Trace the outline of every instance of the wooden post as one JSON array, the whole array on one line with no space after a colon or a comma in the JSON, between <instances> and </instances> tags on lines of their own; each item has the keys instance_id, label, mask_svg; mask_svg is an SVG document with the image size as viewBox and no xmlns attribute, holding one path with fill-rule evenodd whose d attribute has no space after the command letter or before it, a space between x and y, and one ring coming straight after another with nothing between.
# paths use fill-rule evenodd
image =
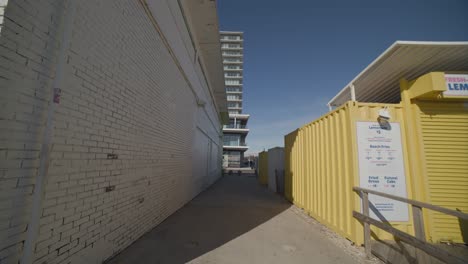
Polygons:
<instances>
[{"instance_id":1,"label":"wooden post","mask_svg":"<svg viewBox=\"0 0 468 264\"><path fill-rule=\"evenodd\" d=\"M426 242L425 232L424 225L424 221L421 207L414 205L412 205L413 223L414 227L415 237L420 240ZM430 260L429 259L427 255L424 251L421 250L416 248L416 255L417 263L426 263Z\"/></svg>"},{"instance_id":2,"label":"wooden post","mask_svg":"<svg viewBox=\"0 0 468 264\"><path fill-rule=\"evenodd\" d=\"M370 259L372 255L371 252L371 242L370 229L370 225L368 222L364 222L364 243L366 256ZM368 217L369 217L369 204L368 193L366 192L361 192L362 194L363 208L363 214Z\"/></svg>"},{"instance_id":3,"label":"wooden post","mask_svg":"<svg viewBox=\"0 0 468 264\"><path fill-rule=\"evenodd\" d=\"M414 225L415 237L423 241L426 241L425 237L424 222L422 212L422 208L418 206L414 205L412 205L413 221Z\"/></svg>"}]
</instances>

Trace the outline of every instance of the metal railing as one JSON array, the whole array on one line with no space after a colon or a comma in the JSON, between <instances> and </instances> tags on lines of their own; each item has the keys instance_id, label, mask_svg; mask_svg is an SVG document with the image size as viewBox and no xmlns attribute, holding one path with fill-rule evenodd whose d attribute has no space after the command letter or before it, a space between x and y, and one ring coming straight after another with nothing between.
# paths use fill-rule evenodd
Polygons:
<instances>
[{"instance_id":1,"label":"metal railing","mask_svg":"<svg viewBox=\"0 0 468 264\"><path fill-rule=\"evenodd\" d=\"M234 125L230 124L232 125L224 125L223 128L239 129L245 129L248 127L245 125Z\"/></svg>"},{"instance_id":2,"label":"metal railing","mask_svg":"<svg viewBox=\"0 0 468 264\"><path fill-rule=\"evenodd\" d=\"M370 225L373 225L397 237L407 243L442 261L449 263L467 263L464 260L438 247L426 242L423 216L422 212L422 208L428 209L449 215L457 217L461 219L468 220L468 214L458 211L422 202L393 195L359 187L354 187L353 190L361 194L363 213L353 211L353 216L364 224L364 243L366 255L369 257L371 256L371 236ZM369 201L368 194L372 194L402 202L412 205L413 221L415 236L410 235L393 227L387 222L382 222L374 219L369 216ZM418 260L422 260L426 257L423 252L418 251L416 256Z\"/></svg>"},{"instance_id":3,"label":"metal railing","mask_svg":"<svg viewBox=\"0 0 468 264\"><path fill-rule=\"evenodd\" d=\"M244 147L248 145L245 143L239 143L223 142L223 146L227 146L238 147Z\"/></svg>"}]
</instances>

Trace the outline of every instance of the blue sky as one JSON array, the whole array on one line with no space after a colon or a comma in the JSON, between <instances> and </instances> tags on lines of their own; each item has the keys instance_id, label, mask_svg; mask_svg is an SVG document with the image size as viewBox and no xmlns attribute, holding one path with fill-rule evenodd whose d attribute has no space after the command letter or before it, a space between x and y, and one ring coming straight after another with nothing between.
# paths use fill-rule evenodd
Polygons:
<instances>
[{"instance_id":1,"label":"blue sky","mask_svg":"<svg viewBox=\"0 0 468 264\"><path fill-rule=\"evenodd\" d=\"M254 153L276 146L283 146L284 135L326 113L326 103L354 77L388 47L397 40L468 41L468 0L319 0L296 0L292 1L266 0L217 0L221 30L244 31L244 113L252 114L249 123L250 132L246 140L250 147L249 153Z\"/></svg>"}]
</instances>

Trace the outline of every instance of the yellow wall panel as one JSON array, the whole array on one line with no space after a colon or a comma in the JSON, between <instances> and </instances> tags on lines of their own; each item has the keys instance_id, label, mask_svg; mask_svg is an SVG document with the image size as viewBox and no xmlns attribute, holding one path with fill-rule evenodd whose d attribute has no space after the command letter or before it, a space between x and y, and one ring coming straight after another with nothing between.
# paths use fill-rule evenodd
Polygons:
<instances>
[{"instance_id":1,"label":"yellow wall panel","mask_svg":"<svg viewBox=\"0 0 468 264\"><path fill-rule=\"evenodd\" d=\"M422 150L424 153L425 180L427 184L426 196L427 202L455 210L460 210L464 212L468 212L468 109L465 102L461 101L447 101L443 102L431 101L416 101L418 120L418 124L421 132ZM468 242L467 237L463 237L461 227L464 223L459 221L457 218L434 212L428 212L429 224L429 239L435 242L444 241L461 242Z\"/></svg>"}]
</instances>

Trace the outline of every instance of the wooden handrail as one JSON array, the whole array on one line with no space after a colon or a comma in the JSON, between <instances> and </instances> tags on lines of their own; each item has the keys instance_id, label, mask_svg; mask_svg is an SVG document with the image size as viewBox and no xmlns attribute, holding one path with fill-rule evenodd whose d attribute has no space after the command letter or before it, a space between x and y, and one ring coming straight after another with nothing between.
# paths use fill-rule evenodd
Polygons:
<instances>
[{"instance_id":1,"label":"wooden handrail","mask_svg":"<svg viewBox=\"0 0 468 264\"><path fill-rule=\"evenodd\" d=\"M426 259L425 253L445 262L450 263L465 263L465 261L453 255L446 251L426 242L424 227L424 221L422 213L422 208L425 208L468 220L468 214L461 212L426 203L393 195L368 189L357 187L353 187L354 191L361 193L363 208L363 213L353 211L353 216L364 224L364 243L366 255L369 257L371 256L371 248L370 225L373 225L388 232L424 252L419 251L416 252L416 257L423 263ZM373 219L369 216L369 201L368 194L373 194L413 205L412 206L414 231L416 236L415 237L393 227L389 224Z\"/></svg>"},{"instance_id":2,"label":"wooden handrail","mask_svg":"<svg viewBox=\"0 0 468 264\"><path fill-rule=\"evenodd\" d=\"M462 264L466 264L466 262L459 258L440 248L426 242L410 235L387 224L381 222L370 217L354 211L353 216L357 219L361 221L375 226L383 230L388 232L397 237L403 241L413 246L422 250L428 254L434 256L434 257L447 263ZM426 261L421 261L418 263L423 263Z\"/></svg>"},{"instance_id":3,"label":"wooden handrail","mask_svg":"<svg viewBox=\"0 0 468 264\"><path fill-rule=\"evenodd\" d=\"M353 187L353 190L358 192L360 191L380 196L398 201L403 202L423 208L432 209L430 210L436 211L457 217L466 220L468 220L468 214L458 211L438 206L427 203L414 200L401 197L385 193L359 187Z\"/></svg>"}]
</instances>

